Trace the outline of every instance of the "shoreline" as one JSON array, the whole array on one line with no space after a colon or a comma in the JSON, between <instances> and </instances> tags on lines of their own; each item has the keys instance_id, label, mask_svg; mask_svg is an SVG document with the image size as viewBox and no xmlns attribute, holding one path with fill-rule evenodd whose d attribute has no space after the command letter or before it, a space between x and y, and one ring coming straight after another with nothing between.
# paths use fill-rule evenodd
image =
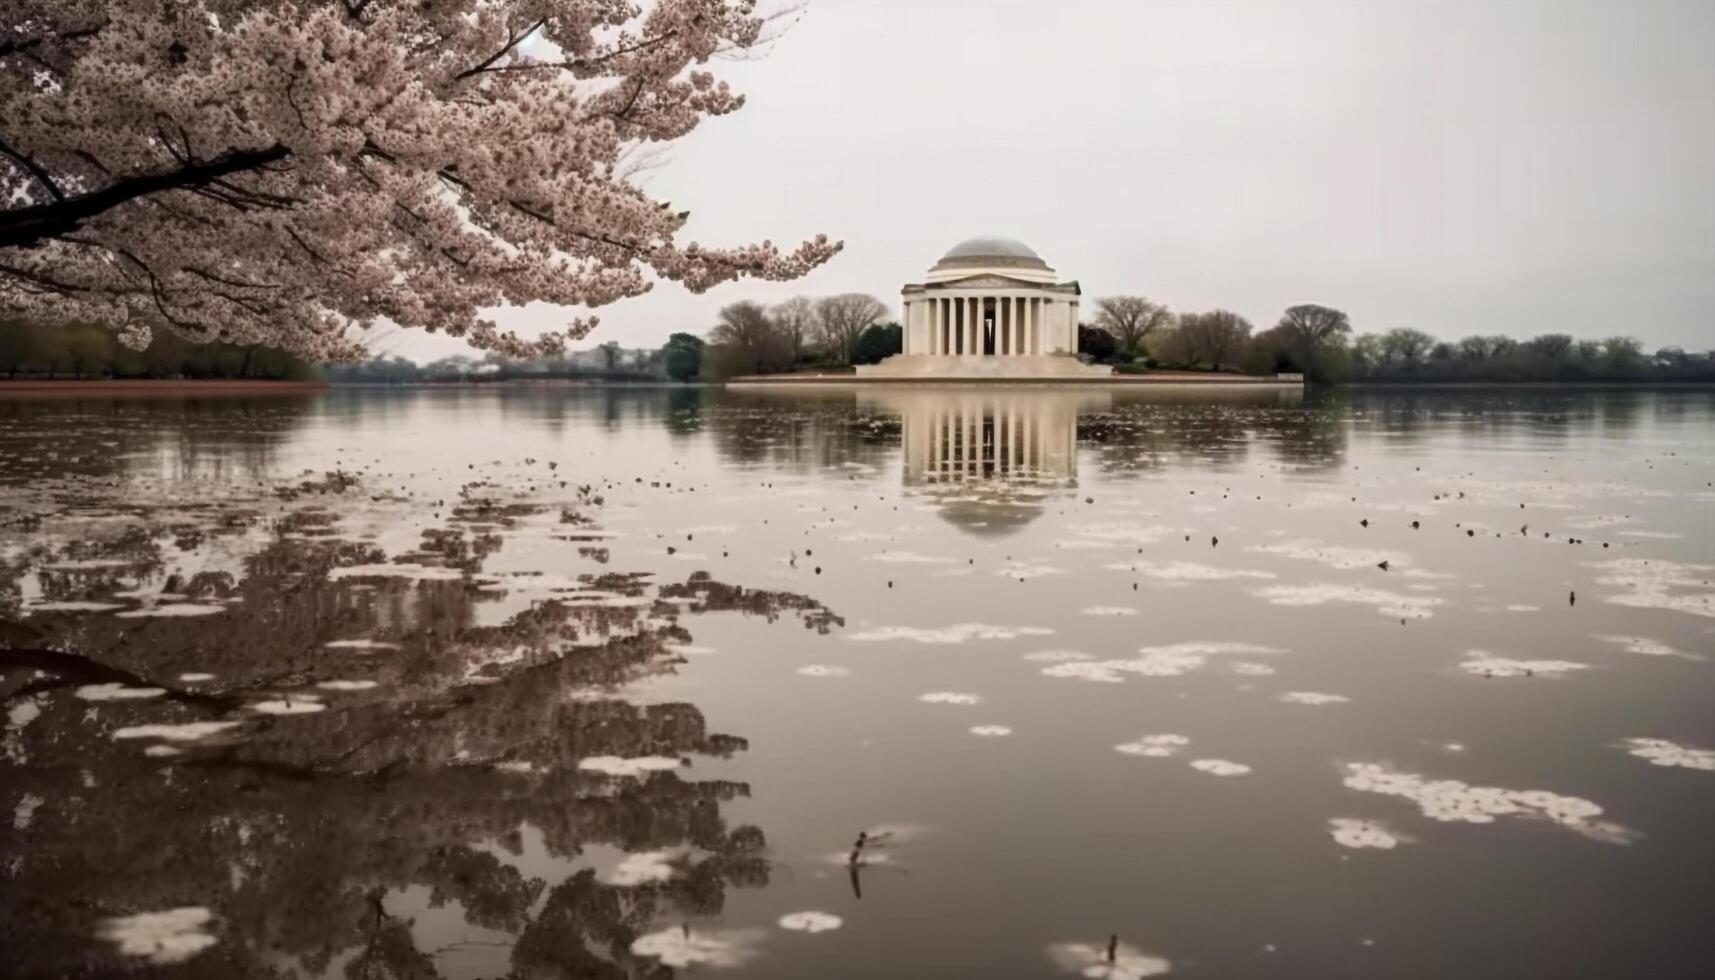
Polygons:
<instances>
[{"instance_id":1,"label":"shoreline","mask_svg":"<svg viewBox=\"0 0 1715 980\"><path fill-rule=\"evenodd\" d=\"M328 383L320 381L275 381L251 379L211 379L207 380L167 379L110 379L16 380L0 379L0 397L11 395L90 395L94 394L197 395L309 393L327 390Z\"/></svg>"}]
</instances>

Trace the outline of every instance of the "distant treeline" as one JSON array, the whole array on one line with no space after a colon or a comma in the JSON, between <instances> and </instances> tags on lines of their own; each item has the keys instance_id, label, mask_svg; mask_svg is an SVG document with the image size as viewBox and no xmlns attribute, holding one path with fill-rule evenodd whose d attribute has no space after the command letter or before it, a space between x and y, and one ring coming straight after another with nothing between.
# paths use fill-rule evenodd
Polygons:
<instances>
[{"instance_id":1,"label":"distant treeline","mask_svg":"<svg viewBox=\"0 0 1715 980\"><path fill-rule=\"evenodd\" d=\"M315 367L289 354L266 347L225 344L197 344L158 330L147 348L138 352L120 344L111 332L94 326L51 326L0 320L0 379L84 379L107 378L308 380L317 376Z\"/></svg>"},{"instance_id":2,"label":"distant treeline","mask_svg":"<svg viewBox=\"0 0 1715 980\"><path fill-rule=\"evenodd\" d=\"M1287 308L1274 327L1255 333L1249 321L1231 311L1174 312L1141 296L1112 296L1095 301L1096 323L1079 326L1079 355L1126 372L1164 368L1183 370L1240 371L1253 374L1300 373L1320 383L1715 382L1715 351L1688 352L1674 345L1648 353L1641 341L1626 335L1583 341L1564 334L1545 334L1524 341L1496 334L1446 342L1422 331L1406 328L1356 335L1344 311L1308 303Z\"/></svg>"},{"instance_id":3,"label":"distant treeline","mask_svg":"<svg viewBox=\"0 0 1715 980\"><path fill-rule=\"evenodd\" d=\"M542 357L527 359L509 359L493 354L479 358L457 354L421 365L404 357L384 357L361 363L324 366L323 375L332 384L470 383L533 380L657 381L665 379L662 350L626 350L611 342L590 351L574 352L562 357Z\"/></svg>"},{"instance_id":4,"label":"distant treeline","mask_svg":"<svg viewBox=\"0 0 1715 980\"><path fill-rule=\"evenodd\" d=\"M1577 340L1565 334L1544 334L1522 342L1506 336L1472 336L1456 342L1444 342L1420 331L1403 329L1355 337L1350 345L1348 378L1357 382L1715 382L1715 351L1689 352L1675 345L1648 352L1639 340L1623 335L1600 340Z\"/></svg>"}]
</instances>

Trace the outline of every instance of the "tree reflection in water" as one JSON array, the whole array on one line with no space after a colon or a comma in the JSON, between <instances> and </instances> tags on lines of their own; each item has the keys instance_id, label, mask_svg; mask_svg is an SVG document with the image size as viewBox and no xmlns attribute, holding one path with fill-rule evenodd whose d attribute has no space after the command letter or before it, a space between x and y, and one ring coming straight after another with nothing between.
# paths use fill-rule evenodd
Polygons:
<instances>
[{"instance_id":1,"label":"tree reflection in water","mask_svg":"<svg viewBox=\"0 0 1715 980\"><path fill-rule=\"evenodd\" d=\"M824 632L842 621L813 599L722 584L701 573L659 586L643 575L484 576L484 562L510 534L547 531L560 508L467 495L415 550L390 559L377 544L341 538L337 499L363 492L347 480L328 480L246 507L133 506L114 520L115 501L87 496L54 516L108 515L75 538L36 538L0 557L0 686L8 714L3 803L19 816L4 845L8 969L39 976L101 975L148 959L116 960L118 935L141 928L137 915L206 907L216 942L205 950L189 944L175 970L193 976L437 977L443 973L437 949L471 933L496 937L475 951L483 975L598 978L672 973L630 949L641 934L720 912L728 888L767 884L766 838L757 826L728 826L722 805L749 792L744 783L689 777L689 756L726 757L747 747L743 738L709 731L695 704L628 702L620 685L675 668L688 616L721 611L794 619ZM665 868L636 880L601 877L590 850L658 854ZM624 777L578 768L593 756L681 758L680 767ZM185 556L251 547L234 567L187 573ZM163 695L92 703L78 689L99 681ZM318 713L281 717L252 710L258 701L325 705ZM402 913L442 908L445 936ZM167 603L202 614L122 616L112 610L161 612ZM527 841L556 861L527 861ZM178 955L147 935L164 963Z\"/></svg>"}]
</instances>

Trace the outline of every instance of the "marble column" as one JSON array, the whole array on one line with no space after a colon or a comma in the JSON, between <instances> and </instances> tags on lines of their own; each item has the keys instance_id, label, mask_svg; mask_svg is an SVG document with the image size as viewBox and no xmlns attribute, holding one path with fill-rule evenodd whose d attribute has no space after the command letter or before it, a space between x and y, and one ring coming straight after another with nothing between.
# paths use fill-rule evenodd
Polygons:
<instances>
[{"instance_id":1,"label":"marble column","mask_svg":"<svg viewBox=\"0 0 1715 980\"><path fill-rule=\"evenodd\" d=\"M1023 352L1022 337L1022 329L1025 316L1025 310L1029 300L1027 296L1022 295L1014 297L1012 322L1009 333L1012 340L1011 349L1014 356L1022 356Z\"/></svg>"},{"instance_id":2,"label":"marble column","mask_svg":"<svg viewBox=\"0 0 1715 980\"><path fill-rule=\"evenodd\" d=\"M966 356L976 356L976 344L978 328L977 324L980 317L979 300L974 297L969 297L964 301L965 307L965 341L964 352Z\"/></svg>"}]
</instances>

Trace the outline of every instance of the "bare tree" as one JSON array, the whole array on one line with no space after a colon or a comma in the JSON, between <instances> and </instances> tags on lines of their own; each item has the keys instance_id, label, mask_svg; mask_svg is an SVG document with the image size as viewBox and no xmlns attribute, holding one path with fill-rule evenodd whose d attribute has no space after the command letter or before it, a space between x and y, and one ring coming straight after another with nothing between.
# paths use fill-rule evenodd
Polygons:
<instances>
[{"instance_id":1,"label":"bare tree","mask_svg":"<svg viewBox=\"0 0 1715 980\"><path fill-rule=\"evenodd\" d=\"M789 347L781 333L762 306L752 301L743 301L725 306L719 313L719 322L709 331L708 340L711 345L729 349L738 365L748 373L763 373L782 370L789 366Z\"/></svg>"},{"instance_id":2,"label":"bare tree","mask_svg":"<svg viewBox=\"0 0 1715 980\"><path fill-rule=\"evenodd\" d=\"M852 350L863 331L886 316L887 307L872 295L858 293L848 293L823 298L816 303L818 330L828 353L843 363L851 363Z\"/></svg>"},{"instance_id":3,"label":"bare tree","mask_svg":"<svg viewBox=\"0 0 1715 980\"><path fill-rule=\"evenodd\" d=\"M1154 331L1171 326L1171 311L1165 306L1136 295L1119 295L1096 300L1096 325L1113 336L1121 352L1128 357L1135 357L1142 351L1144 340Z\"/></svg>"},{"instance_id":4,"label":"bare tree","mask_svg":"<svg viewBox=\"0 0 1715 980\"><path fill-rule=\"evenodd\" d=\"M1191 363L1208 362L1216 372L1222 369L1223 364L1231 365L1239 360L1251 337L1252 325L1243 317L1228 310L1217 309L1206 313L1181 315L1178 331L1181 335Z\"/></svg>"},{"instance_id":5,"label":"bare tree","mask_svg":"<svg viewBox=\"0 0 1715 980\"><path fill-rule=\"evenodd\" d=\"M818 321L815 302L809 297L800 295L791 298L770 309L770 316L790 348L794 364L800 361L808 345L813 341Z\"/></svg>"},{"instance_id":6,"label":"bare tree","mask_svg":"<svg viewBox=\"0 0 1715 980\"><path fill-rule=\"evenodd\" d=\"M1382 351L1388 361L1409 365L1415 365L1424 360L1436 344L1435 337L1421 331L1407 328L1396 328L1383 335L1381 339ZM1567 338L1569 346L1571 338Z\"/></svg>"},{"instance_id":7,"label":"bare tree","mask_svg":"<svg viewBox=\"0 0 1715 980\"><path fill-rule=\"evenodd\" d=\"M1285 311L1278 325L1286 334L1296 350L1310 354L1335 337L1351 332L1352 328L1347 314L1338 310L1314 304L1300 304L1289 308Z\"/></svg>"}]
</instances>

